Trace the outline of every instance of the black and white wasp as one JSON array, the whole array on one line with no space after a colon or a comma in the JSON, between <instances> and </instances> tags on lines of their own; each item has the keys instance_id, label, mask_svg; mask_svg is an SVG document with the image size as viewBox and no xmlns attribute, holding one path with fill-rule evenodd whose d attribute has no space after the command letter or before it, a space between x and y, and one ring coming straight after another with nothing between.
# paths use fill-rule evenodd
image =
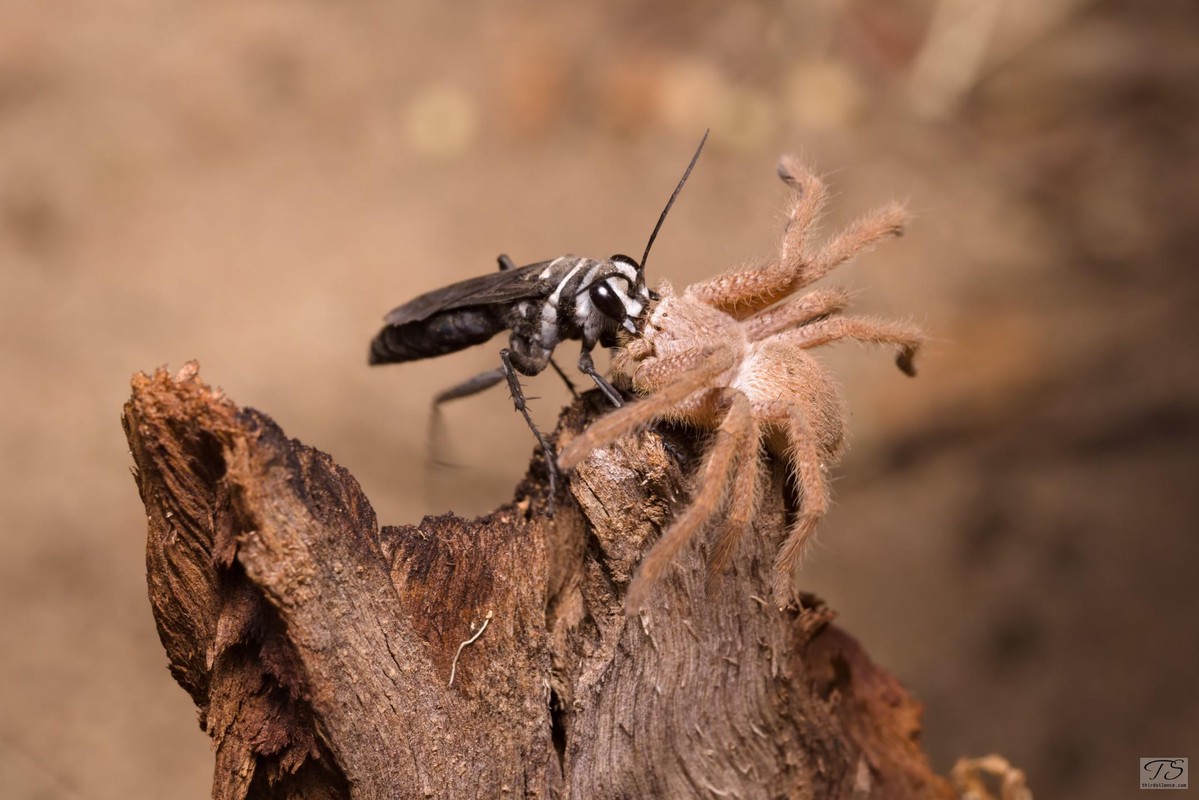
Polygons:
<instances>
[{"instance_id":1,"label":"black and white wasp","mask_svg":"<svg viewBox=\"0 0 1199 800\"><path fill-rule=\"evenodd\" d=\"M615 347L619 330L635 336L640 319L654 296L645 283L644 266L659 230L700 155L707 137L706 133L653 229L640 263L626 255L617 254L603 260L567 255L517 268L505 254L498 258L500 270L428 292L392 310L385 318L385 325L371 342L369 364L374 365L431 358L483 343L502 331L510 330L509 346L499 351L501 366L471 378L436 395L434 405L472 395L506 380L514 403L541 446L549 472L551 495L555 492L557 471L553 450L529 414L517 373L533 377L552 365L573 393L573 384L551 358L556 347L565 340L581 340L578 370L590 377L615 407L623 404L621 396L596 369L590 352L598 345Z\"/></svg>"}]
</instances>

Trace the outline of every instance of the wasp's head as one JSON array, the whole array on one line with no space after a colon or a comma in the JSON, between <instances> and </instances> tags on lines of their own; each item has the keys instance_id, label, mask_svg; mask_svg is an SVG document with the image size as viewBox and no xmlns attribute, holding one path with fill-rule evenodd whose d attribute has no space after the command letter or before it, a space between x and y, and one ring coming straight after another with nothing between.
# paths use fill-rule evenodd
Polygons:
<instances>
[{"instance_id":1,"label":"wasp's head","mask_svg":"<svg viewBox=\"0 0 1199 800\"><path fill-rule=\"evenodd\" d=\"M591 305L616 326L632 334L637 332L637 322L645 312L652 296L645 283L643 271L633 258L619 253L604 262L600 270L584 288Z\"/></svg>"}]
</instances>

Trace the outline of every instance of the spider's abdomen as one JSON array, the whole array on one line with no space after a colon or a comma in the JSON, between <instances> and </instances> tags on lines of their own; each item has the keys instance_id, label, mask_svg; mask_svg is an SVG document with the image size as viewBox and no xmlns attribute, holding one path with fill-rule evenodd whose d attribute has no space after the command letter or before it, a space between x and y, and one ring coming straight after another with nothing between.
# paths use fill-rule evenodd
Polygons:
<instances>
[{"instance_id":1,"label":"spider's abdomen","mask_svg":"<svg viewBox=\"0 0 1199 800\"><path fill-rule=\"evenodd\" d=\"M789 415L798 412L805 416L822 458L827 463L835 462L844 448L844 407L839 387L818 361L802 349L777 342L752 346L752 354L743 363L733 387L747 395L757 418L767 429L780 430L787 425ZM782 452L774 438L768 435L767 444L776 452Z\"/></svg>"}]
</instances>

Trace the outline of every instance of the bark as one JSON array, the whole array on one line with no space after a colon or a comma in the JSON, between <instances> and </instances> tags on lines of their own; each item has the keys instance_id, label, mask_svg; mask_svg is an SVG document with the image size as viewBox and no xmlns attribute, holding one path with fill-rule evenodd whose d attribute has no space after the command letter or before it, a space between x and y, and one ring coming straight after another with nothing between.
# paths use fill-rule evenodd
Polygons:
<instances>
[{"instance_id":1,"label":"bark","mask_svg":"<svg viewBox=\"0 0 1199 800\"><path fill-rule=\"evenodd\" d=\"M945 798L957 796L946 781L932 773L918 742L921 710L894 678L875 666L817 598L806 596L803 610L780 611L765 600L771 564L784 529L783 488L776 468L767 506L726 574L709 583L704 568L708 535L689 545L653 593L649 611L626 617L622 594L642 554L686 497L685 480L702 446L684 431L649 431L596 454L574 474L547 517L544 465L536 458L513 503L483 518L428 517L418 526L380 527L355 478L326 455L287 437L264 413L239 408L199 380L193 363L177 374L136 375L123 419L148 520L147 563L150 601L173 675L199 706L201 725L215 741L214 798L570 797ZM604 408L587 395L564 413L555 437L564 443Z\"/></svg>"}]
</instances>

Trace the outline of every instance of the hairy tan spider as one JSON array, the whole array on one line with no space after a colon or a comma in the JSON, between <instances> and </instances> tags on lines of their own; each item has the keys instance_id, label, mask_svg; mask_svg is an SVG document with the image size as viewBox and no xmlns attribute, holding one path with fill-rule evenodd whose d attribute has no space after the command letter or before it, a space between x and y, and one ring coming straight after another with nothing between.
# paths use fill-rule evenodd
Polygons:
<instances>
[{"instance_id":1,"label":"hairy tan spider","mask_svg":"<svg viewBox=\"0 0 1199 800\"><path fill-rule=\"evenodd\" d=\"M923 340L922 332L910 323L839 315L849 303L848 291L837 288L813 291L779 303L884 238L902 233L905 212L895 204L863 217L819 248L806 241L825 200L825 184L794 159L783 158L778 174L795 192L777 264L725 274L686 288L680 295L664 285L639 334L618 351L612 366L643 397L596 421L560 452L559 467L568 471L590 454L658 418L716 431L698 473L692 501L645 556L629 588L625 606L632 612L642 607L651 588L680 548L723 508L726 522L709 563L712 575L724 569L758 511L761 444L785 459L801 494L801 508L776 559L773 593L780 608L792 602L792 580L797 561L829 504L826 470L837 461L843 448L844 414L837 386L808 350L843 338L899 346L899 369L914 376L913 357Z\"/></svg>"}]
</instances>

